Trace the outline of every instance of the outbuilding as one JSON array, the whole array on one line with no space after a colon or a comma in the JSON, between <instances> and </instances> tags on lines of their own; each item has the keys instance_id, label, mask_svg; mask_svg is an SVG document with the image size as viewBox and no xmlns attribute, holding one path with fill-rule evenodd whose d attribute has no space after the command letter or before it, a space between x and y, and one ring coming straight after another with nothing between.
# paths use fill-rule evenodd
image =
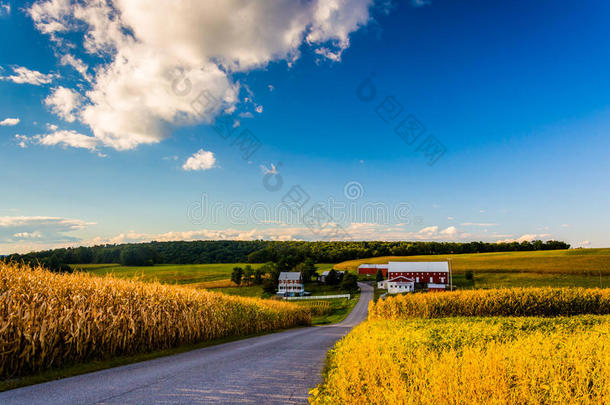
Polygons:
<instances>
[{"instance_id":1,"label":"outbuilding","mask_svg":"<svg viewBox=\"0 0 610 405\"><path fill-rule=\"evenodd\" d=\"M387 275L388 269L388 264L362 264L358 266L358 274L371 275L376 275L378 270L381 270L384 277L388 276Z\"/></svg>"}]
</instances>

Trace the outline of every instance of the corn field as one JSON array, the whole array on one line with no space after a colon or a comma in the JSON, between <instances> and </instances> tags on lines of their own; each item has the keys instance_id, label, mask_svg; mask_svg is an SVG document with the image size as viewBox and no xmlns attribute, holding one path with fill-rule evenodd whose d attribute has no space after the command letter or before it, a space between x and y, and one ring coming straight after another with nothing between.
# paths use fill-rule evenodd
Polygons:
<instances>
[{"instance_id":1,"label":"corn field","mask_svg":"<svg viewBox=\"0 0 610 405\"><path fill-rule=\"evenodd\" d=\"M610 289L558 288L511 288L509 289L472 290L453 292L399 295L382 300L370 304L368 320L383 319L399 319L417 317L431 318L455 316L566 316L584 314L610 314Z\"/></svg>"},{"instance_id":2,"label":"corn field","mask_svg":"<svg viewBox=\"0 0 610 405\"><path fill-rule=\"evenodd\" d=\"M31 374L47 369L75 363L158 350L225 337L251 334L278 329L311 324L311 315L307 309L289 303L231 296L183 287L91 276L82 273L70 274L58 274L17 264L0 264L0 378Z\"/></svg>"},{"instance_id":3,"label":"corn field","mask_svg":"<svg viewBox=\"0 0 610 405\"><path fill-rule=\"evenodd\" d=\"M325 381L311 392L310 403L321 404L462 404L469 405L502 404L610 404L610 317L586 315L568 318L458 318L367 321L356 328L336 345L330 356L328 372Z\"/></svg>"},{"instance_id":4,"label":"corn field","mask_svg":"<svg viewBox=\"0 0 610 405\"><path fill-rule=\"evenodd\" d=\"M329 301L319 300L313 300L309 301L297 302L297 306L298 305L308 308L312 316L322 316L330 314L333 310L332 305Z\"/></svg>"}]
</instances>

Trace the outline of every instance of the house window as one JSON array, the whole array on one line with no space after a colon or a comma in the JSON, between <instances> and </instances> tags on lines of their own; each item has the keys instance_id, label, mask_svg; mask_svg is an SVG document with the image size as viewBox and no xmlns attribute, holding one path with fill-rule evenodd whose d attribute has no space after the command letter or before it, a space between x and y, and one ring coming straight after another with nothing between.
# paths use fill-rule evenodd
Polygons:
<instances>
[{"instance_id":1,"label":"house window","mask_svg":"<svg viewBox=\"0 0 610 405\"><path fill-rule=\"evenodd\" d=\"M419 277L416 277L416 282L419 282L420 281Z\"/></svg>"},{"instance_id":2,"label":"house window","mask_svg":"<svg viewBox=\"0 0 610 405\"><path fill-rule=\"evenodd\" d=\"M430 281L432 284L433 280L433 277L430 277Z\"/></svg>"}]
</instances>

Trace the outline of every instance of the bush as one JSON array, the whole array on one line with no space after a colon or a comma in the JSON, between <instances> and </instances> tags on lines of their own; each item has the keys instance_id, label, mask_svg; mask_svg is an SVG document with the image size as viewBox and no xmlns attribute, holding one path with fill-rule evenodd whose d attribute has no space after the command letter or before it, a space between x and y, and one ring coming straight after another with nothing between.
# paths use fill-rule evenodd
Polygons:
<instances>
[{"instance_id":1,"label":"bush","mask_svg":"<svg viewBox=\"0 0 610 405\"><path fill-rule=\"evenodd\" d=\"M347 291L352 294L356 293L359 289L358 284L358 279L356 275L351 273L345 273L342 280L340 285L342 290Z\"/></svg>"}]
</instances>

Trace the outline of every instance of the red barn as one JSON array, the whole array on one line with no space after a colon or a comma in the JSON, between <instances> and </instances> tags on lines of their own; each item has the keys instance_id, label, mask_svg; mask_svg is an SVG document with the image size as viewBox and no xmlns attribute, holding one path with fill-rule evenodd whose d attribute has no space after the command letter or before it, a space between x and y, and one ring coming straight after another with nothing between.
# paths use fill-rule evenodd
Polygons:
<instances>
[{"instance_id":1,"label":"red barn","mask_svg":"<svg viewBox=\"0 0 610 405\"><path fill-rule=\"evenodd\" d=\"M429 291L445 291L446 287L449 283L449 262L389 262L388 267L388 277L390 280L398 277L403 277L414 280L415 283L422 283L426 284Z\"/></svg>"},{"instance_id":2,"label":"red barn","mask_svg":"<svg viewBox=\"0 0 610 405\"><path fill-rule=\"evenodd\" d=\"M361 264L358 268L358 274L361 274L376 275L377 271L381 270L384 277L386 277L388 269L388 264Z\"/></svg>"}]
</instances>

